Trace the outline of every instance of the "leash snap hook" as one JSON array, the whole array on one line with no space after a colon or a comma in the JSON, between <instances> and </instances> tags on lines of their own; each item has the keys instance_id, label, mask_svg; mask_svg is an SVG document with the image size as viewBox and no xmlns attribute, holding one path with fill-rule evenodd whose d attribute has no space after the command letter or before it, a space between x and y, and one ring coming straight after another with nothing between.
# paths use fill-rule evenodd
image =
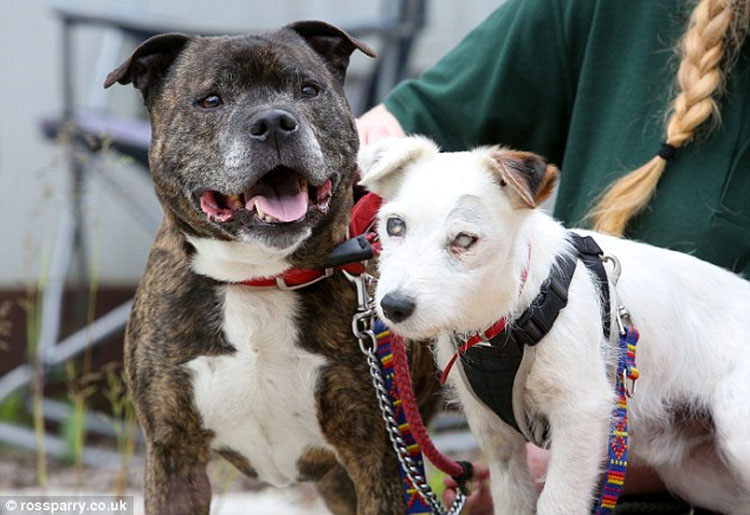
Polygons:
<instances>
[{"instance_id":1,"label":"leash snap hook","mask_svg":"<svg viewBox=\"0 0 750 515\"><path fill-rule=\"evenodd\" d=\"M366 273L355 275L342 268L342 272L348 281L354 284L356 288L358 309L359 312L370 310L373 306L373 300L369 293L369 287L374 281L374 277Z\"/></svg>"},{"instance_id":2,"label":"leash snap hook","mask_svg":"<svg viewBox=\"0 0 750 515\"><path fill-rule=\"evenodd\" d=\"M352 331L357 339L361 352L366 355L377 350L377 338L372 328L372 324L375 313L374 310L370 309L365 311L356 313L352 319ZM370 346L368 347L368 342Z\"/></svg>"},{"instance_id":3,"label":"leash snap hook","mask_svg":"<svg viewBox=\"0 0 750 515\"><path fill-rule=\"evenodd\" d=\"M601 255L600 260L604 263L611 263L613 268L611 273L609 275L611 279L613 286L616 286L619 279L622 271L622 267L620 262L618 258L613 255Z\"/></svg>"},{"instance_id":4,"label":"leash snap hook","mask_svg":"<svg viewBox=\"0 0 750 515\"><path fill-rule=\"evenodd\" d=\"M618 330L621 337L626 336L627 332L626 326L631 324L630 312L622 304L617 309L615 318L618 326Z\"/></svg>"},{"instance_id":5,"label":"leash snap hook","mask_svg":"<svg viewBox=\"0 0 750 515\"><path fill-rule=\"evenodd\" d=\"M378 344L376 335L373 330L373 323L376 312L374 306L374 301L369 292L369 287L374 281L374 277L366 273L355 275L342 268L342 273L349 281L355 285L357 298L357 311L352 317L352 331L357 339L361 352L365 355L369 355L376 352Z\"/></svg>"}]
</instances>

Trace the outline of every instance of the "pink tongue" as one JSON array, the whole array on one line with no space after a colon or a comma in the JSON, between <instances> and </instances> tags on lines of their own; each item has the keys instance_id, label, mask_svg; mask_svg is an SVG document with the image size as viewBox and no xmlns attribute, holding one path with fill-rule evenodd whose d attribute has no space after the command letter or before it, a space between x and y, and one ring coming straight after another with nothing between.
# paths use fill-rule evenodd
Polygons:
<instances>
[{"instance_id":1,"label":"pink tongue","mask_svg":"<svg viewBox=\"0 0 750 515\"><path fill-rule=\"evenodd\" d=\"M247 210L252 210L257 202L264 213L281 222L293 222L303 218L307 211L308 205L308 193L300 189L297 177L292 175L288 175L272 184L264 183L256 186L251 191L245 206Z\"/></svg>"}]
</instances>

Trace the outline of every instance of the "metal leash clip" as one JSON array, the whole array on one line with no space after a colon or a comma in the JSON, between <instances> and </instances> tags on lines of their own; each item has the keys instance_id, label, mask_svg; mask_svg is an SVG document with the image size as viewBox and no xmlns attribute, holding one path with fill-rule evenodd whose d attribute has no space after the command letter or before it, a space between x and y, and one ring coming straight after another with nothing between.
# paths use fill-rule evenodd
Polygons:
<instances>
[{"instance_id":1,"label":"metal leash clip","mask_svg":"<svg viewBox=\"0 0 750 515\"><path fill-rule=\"evenodd\" d=\"M627 335L627 331L626 327L632 327L632 322L630 312L622 305L620 305L617 310L616 315L616 320L620 334L623 338ZM629 367L626 367L621 374L626 396L630 399L636 392L636 379L628 377L629 373Z\"/></svg>"},{"instance_id":2,"label":"metal leash clip","mask_svg":"<svg viewBox=\"0 0 750 515\"><path fill-rule=\"evenodd\" d=\"M377 350L377 339L373 329L373 324L376 311L374 307L374 301L369 292L370 285L374 284L375 278L367 273L363 273L358 275L352 274L346 270L342 270L343 275L356 286L357 304L357 311L352 318L352 331L358 341L362 353L366 355L373 353Z\"/></svg>"},{"instance_id":3,"label":"metal leash clip","mask_svg":"<svg viewBox=\"0 0 750 515\"><path fill-rule=\"evenodd\" d=\"M613 267L612 271L608 275L611 279L613 286L616 286L621 274L622 268L621 264L618 258L612 255L602 255L600 258L603 263L611 263Z\"/></svg>"},{"instance_id":4,"label":"metal leash clip","mask_svg":"<svg viewBox=\"0 0 750 515\"><path fill-rule=\"evenodd\" d=\"M624 305L620 304L615 312L615 318L620 338L625 338L627 334L627 327L632 327L632 322L630 312L626 309ZM601 257L603 263L612 263L612 270L609 275L611 279L613 287L616 287L622 272L622 267L620 261L615 256L609 255L605 255ZM629 398L636 394L636 380L628 377L628 367L622 371L622 381L625 391L626 396Z\"/></svg>"},{"instance_id":5,"label":"metal leash clip","mask_svg":"<svg viewBox=\"0 0 750 515\"><path fill-rule=\"evenodd\" d=\"M441 515L459 515L466 501L466 496L463 491L459 490L452 506L446 510L432 490L426 478L422 476L413 459L409 448L403 438L389 394L377 355L378 343L374 325L376 313L374 298L370 293L370 287L376 282L376 278L366 273L355 275L342 270L345 277L356 286L357 302L357 311L352 318L352 330L358 341L361 352L365 355L376 396L389 439L404 473L434 514Z\"/></svg>"}]
</instances>

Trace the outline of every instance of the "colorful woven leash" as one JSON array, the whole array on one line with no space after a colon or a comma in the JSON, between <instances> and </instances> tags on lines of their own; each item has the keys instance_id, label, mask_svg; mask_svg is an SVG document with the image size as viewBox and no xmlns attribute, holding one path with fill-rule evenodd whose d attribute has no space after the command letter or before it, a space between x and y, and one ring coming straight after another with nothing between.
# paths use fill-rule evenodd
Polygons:
<instances>
[{"instance_id":1,"label":"colorful woven leash","mask_svg":"<svg viewBox=\"0 0 750 515\"><path fill-rule=\"evenodd\" d=\"M630 326L623 326L623 331L620 335L619 340L620 353L618 358L616 388L617 401L613 411L609 434L608 456L605 479L597 509L597 515L605 515L613 513L623 487L627 466L628 437L627 400L634 392L626 387L626 379L632 381L633 387L639 374L635 361L636 346L640 335L637 330Z\"/></svg>"},{"instance_id":2,"label":"colorful woven leash","mask_svg":"<svg viewBox=\"0 0 750 515\"><path fill-rule=\"evenodd\" d=\"M399 430L403 439L407 445L411 457L421 476L426 478L422 454L410 430L402 405L399 393L395 383L395 376L393 360L391 331L379 320L375 320L375 332L378 343L376 354L379 360L388 393L394 409L395 417L399 425ZM428 506L410 482L401 466L400 471L408 514L418 514L427 515L432 513Z\"/></svg>"}]
</instances>

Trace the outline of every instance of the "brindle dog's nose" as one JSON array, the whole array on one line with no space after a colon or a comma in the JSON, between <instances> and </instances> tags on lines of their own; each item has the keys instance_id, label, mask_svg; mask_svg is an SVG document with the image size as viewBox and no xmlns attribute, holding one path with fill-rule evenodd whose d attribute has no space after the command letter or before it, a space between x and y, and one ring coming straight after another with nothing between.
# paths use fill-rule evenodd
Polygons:
<instances>
[{"instance_id":1,"label":"brindle dog's nose","mask_svg":"<svg viewBox=\"0 0 750 515\"><path fill-rule=\"evenodd\" d=\"M298 130L298 121L290 112L280 109L269 109L258 114L251 119L249 128L251 137L256 140L265 141L271 136L275 136L278 138L287 137Z\"/></svg>"},{"instance_id":2,"label":"brindle dog's nose","mask_svg":"<svg viewBox=\"0 0 750 515\"><path fill-rule=\"evenodd\" d=\"M401 293L387 293L380 302L384 315L390 320L397 323L404 321L414 312L416 305L414 299Z\"/></svg>"}]
</instances>

